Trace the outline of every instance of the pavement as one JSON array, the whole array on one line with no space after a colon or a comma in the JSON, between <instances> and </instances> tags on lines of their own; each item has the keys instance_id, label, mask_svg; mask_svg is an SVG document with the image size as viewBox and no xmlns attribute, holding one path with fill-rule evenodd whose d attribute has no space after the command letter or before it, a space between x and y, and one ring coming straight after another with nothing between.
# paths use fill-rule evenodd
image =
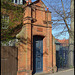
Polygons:
<instances>
[{"instance_id":1,"label":"pavement","mask_svg":"<svg viewBox=\"0 0 75 75\"><path fill-rule=\"evenodd\" d=\"M48 75L74 75L74 68L70 69L68 69L59 71L55 73L49 74L45 74Z\"/></svg>"},{"instance_id":2,"label":"pavement","mask_svg":"<svg viewBox=\"0 0 75 75\"><path fill-rule=\"evenodd\" d=\"M41 73L35 74L34 75L74 75L74 68L68 69L67 68L63 69L61 69L61 68L57 70L59 71L51 74L44 74L42 73L40 74Z\"/></svg>"}]
</instances>

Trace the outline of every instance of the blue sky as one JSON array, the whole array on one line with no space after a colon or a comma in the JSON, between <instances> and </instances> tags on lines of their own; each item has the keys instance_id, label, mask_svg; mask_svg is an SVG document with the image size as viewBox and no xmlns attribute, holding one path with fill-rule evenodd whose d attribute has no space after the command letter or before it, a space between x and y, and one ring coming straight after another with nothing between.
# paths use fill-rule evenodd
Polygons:
<instances>
[{"instance_id":1,"label":"blue sky","mask_svg":"<svg viewBox=\"0 0 75 75\"><path fill-rule=\"evenodd\" d=\"M42 0L46 6L49 8L49 9L53 13L51 15L52 16L52 20L63 19L59 15L56 14L55 11L50 6L54 7L54 9L56 9L57 11L61 11L60 13L64 13L62 12L63 9L62 9L61 0ZM68 39L69 38L69 35L68 32L63 32L62 34L59 35L59 36L57 36L60 32L63 31L63 29L64 29L64 31L66 31L67 30L67 28L64 29L65 26L65 24L62 25L61 23L64 23L64 21L63 20L59 22L58 23L60 23L59 25L57 25L57 27L55 27L56 25L54 25L54 23L57 23L53 21L53 24L52 24L52 34L53 34L53 36L58 39L64 39L65 38L65 39ZM67 14L68 12L70 12L70 2L71 0L62 0L64 5L64 8ZM67 23L70 24L71 22L70 22L70 19L67 19ZM32 0L32 2L36 1L36 0ZM47 2L49 2L47 3ZM70 27L70 26L69 26ZM54 27L55 27L55 28ZM54 28L54 29L53 29Z\"/></svg>"}]
</instances>

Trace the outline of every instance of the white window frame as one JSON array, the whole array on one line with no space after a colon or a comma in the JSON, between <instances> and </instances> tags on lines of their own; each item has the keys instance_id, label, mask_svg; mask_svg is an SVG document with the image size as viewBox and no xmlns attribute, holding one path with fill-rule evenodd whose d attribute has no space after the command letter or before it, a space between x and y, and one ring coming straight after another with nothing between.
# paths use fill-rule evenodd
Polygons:
<instances>
[{"instance_id":1,"label":"white window frame","mask_svg":"<svg viewBox=\"0 0 75 75\"><path fill-rule=\"evenodd\" d=\"M7 15L2 15L2 19L5 21L2 23L2 29L6 29L10 26L8 25L9 23L9 16Z\"/></svg>"},{"instance_id":2,"label":"white window frame","mask_svg":"<svg viewBox=\"0 0 75 75\"><path fill-rule=\"evenodd\" d=\"M15 0L13 0L13 3L18 4L23 4L23 0L17 0L17 3L15 3Z\"/></svg>"}]
</instances>

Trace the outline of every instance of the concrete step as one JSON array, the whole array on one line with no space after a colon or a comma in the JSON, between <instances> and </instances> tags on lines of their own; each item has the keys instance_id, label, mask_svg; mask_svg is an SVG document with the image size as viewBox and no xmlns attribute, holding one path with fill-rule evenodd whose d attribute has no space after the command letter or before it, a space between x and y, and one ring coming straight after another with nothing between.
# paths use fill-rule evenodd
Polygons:
<instances>
[{"instance_id":1,"label":"concrete step","mask_svg":"<svg viewBox=\"0 0 75 75\"><path fill-rule=\"evenodd\" d=\"M41 72L39 73L32 74L35 75L46 75L48 73Z\"/></svg>"}]
</instances>

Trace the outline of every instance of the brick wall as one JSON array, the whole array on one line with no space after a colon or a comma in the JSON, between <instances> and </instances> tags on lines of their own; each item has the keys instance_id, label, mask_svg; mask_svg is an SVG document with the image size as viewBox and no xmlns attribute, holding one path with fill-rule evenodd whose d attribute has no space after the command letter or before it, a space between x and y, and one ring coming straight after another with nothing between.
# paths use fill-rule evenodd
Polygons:
<instances>
[{"instance_id":1,"label":"brick wall","mask_svg":"<svg viewBox=\"0 0 75 75\"><path fill-rule=\"evenodd\" d=\"M40 1L37 3L33 4L30 6L25 7L25 9L24 13L25 13L23 22L23 26L25 29L22 34L24 35L19 34L19 36L23 39L20 39L21 41L18 46L18 52L19 50L18 55L18 70L17 75L32 75L33 69L33 36L37 35L43 37L43 72L46 73L52 73L54 68L55 68L55 73L56 71L56 64L55 57L56 59L55 54L55 45L52 40L53 36L52 38L52 28L51 23L48 24L47 22L47 18L48 18L48 22L52 22L51 21L51 12L47 11L46 12L44 7L42 7L43 3ZM48 14L48 17L47 16Z\"/></svg>"}]
</instances>

